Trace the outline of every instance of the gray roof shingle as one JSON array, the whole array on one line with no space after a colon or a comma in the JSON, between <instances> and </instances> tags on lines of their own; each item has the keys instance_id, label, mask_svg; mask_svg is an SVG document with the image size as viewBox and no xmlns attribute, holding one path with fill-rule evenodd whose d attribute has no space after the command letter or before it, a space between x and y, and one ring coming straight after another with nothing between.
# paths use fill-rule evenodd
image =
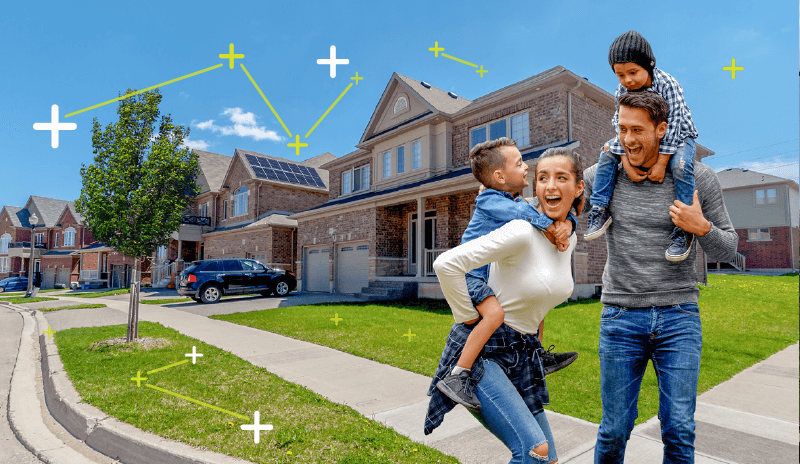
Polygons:
<instances>
[{"instance_id":1,"label":"gray roof shingle","mask_svg":"<svg viewBox=\"0 0 800 464\"><path fill-rule=\"evenodd\" d=\"M197 181L202 188L201 193L207 190L216 193L220 191L229 166L233 158L229 156L195 149L192 151L198 155L198 162L200 169L199 177Z\"/></svg>"},{"instance_id":2,"label":"gray roof shingle","mask_svg":"<svg viewBox=\"0 0 800 464\"><path fill-rule=\"evenodd\" d=\"M426 101L438 111L449 114L453 114L472 103L471 101L459 96L456 98L451 97L448 92L432 86L429 89L422 85L420 81L403 75L397 74L398 78L411 88L417 94Z\"/></svg>"},{"instance_id":3,"label":"gray roof shingle","mask_svg":"<svg viewBox=\"0 0 800 464\"><path fill-rule=\"evenodd\" d=\"M791 180L750 170L738 168L731 168L717 173L722 189L725 189L785 183L793 184L797 188L797 183Z\"/></svg>"},{"instance_id":4,"label":"gray roof shingle","mask_svg":"<svg viewBox=\"0 0 800 464\"><path fill-rule=\"evenodd\" d=\"M74 207L74 202L65 200L54 199L31 195L26 206L26 210L32 202L39 214L38 220L38 224L47 227L54 227L58 222L65 208L69 208L71 213L76 216L76 220L80 221L84 218L78 215Z\"/></svg>"}]
</instances>

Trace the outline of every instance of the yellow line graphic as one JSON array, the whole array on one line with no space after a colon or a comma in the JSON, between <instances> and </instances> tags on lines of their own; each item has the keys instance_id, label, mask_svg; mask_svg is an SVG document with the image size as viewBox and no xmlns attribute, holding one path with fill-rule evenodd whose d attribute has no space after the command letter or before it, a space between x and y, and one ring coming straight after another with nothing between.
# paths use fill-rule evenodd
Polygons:
<instances>
[{"instance_id":1,"label":"yellow line graphic","mask_svg":"<svg viewBox=\"0 0 800 464\"><path fill-rule=\"evenodd\" d=\"M254 80L244 65L241 63L239 64L251 82L262 97L289 136L289 137L293 137L292 133L288 129L269 101Z\"/></svg>"},{"instance_id":2,"label":"yellow line graphic","mask_svg":"<svg viewBox=\"0 0 800 464\"><path fill-rule=\"evenodd\" d=\"M349 90L353 85L351 82L347 87L339 96L308 132L305 136L305 138L308 138L318 125L336 105L340 100Z\"/></svg>"},{"instance_id":3,"label":"yellow line graphic","mask_svg":"<svg viewBox=\"0 0 800 464\"><path fill-rule=\"evenodd\" d=\"M146 372L147 375L157 372L165 370L169 368L184 364L189 362L188 358L187 360L183 360L169 365L152 370Z\"/></svg>"},{"instance_id":4,"label":"yellow line graphic","mask_svg":"<svg viewBox=\"0 0 800 464\"><path fill-rule=\"evenodd\" d=\"M441 52L441 56L466 64L472 67L478 68L478 65L474 64L458 58L452 56Z\"/></svg>"},{"instance_id":5,"label":"yellow line graphic","mask_svg":"<svg viewBox=\"0 0 800 464\"><path fill-rule=\"evenodd\" d=\"M183 395L155 386L146 383L145 386L158 391L175 396L200 405L203 406L220 411L238 418L248 421L250 420L250 418L236 413L234 413L198 400L193 399Z\"/></svg>"},{"instance_id":6,"label":"yellow line graphic","mask_svg":"<svg viewBox=\"0 0 800 464\"><path fill-rule=\"evenodd\" d=\"M128 94L116 98L102 103L67 114L64 116L65 118L109 104L123 99L128 98L155 88L164 86L187 78L192 77L223 66L223 64L219 64L214 66L177 78Z\"/></svg>"}]
</instances>

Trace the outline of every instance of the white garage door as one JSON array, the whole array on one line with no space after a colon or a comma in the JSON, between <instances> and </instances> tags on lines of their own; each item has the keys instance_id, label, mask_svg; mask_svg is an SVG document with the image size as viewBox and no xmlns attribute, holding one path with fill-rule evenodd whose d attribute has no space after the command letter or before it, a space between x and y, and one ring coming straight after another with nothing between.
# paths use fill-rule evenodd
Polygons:
<instances>
[{"instance_id":1,"label":"white garage door","mask_svg":"<svg viewBox=\"0 0 800 464\"><path fill-rule=\"evenodd\" d=\"M42 282L41 280L42 289L50 289L54 288L55 279L56 273L56 268L45 268L42 274Z\"/></svg>"},{"instance_id":2,"label":"white garage door","mask_svg":"<svg viewBox=\"0 0 800 464\"><path fill-rule=\"evenodd\" d=\"M56 284L64 284L65 288L69 288L70 280L70 268L64 267L58 269L56 275Z\"/></svg>"},{"instance_id":3,"label":"white garage door","mask_svg":"<svg viewBox=\"0 0 800 464\"><path fill-rule=\"evenodd\" d=\"M307 250L305 267L306 271L305 273L306 291L311 291L330 292L330 269L329 265L330 259L330 248L315 248Z\"/></svg>"},{"instance_id":4,"label":"white garage door","mask_svg":"<svg viewBox=\"0 0 800 464\"><path fill-rule=\"evenodd\" d=\"M369 268L368 262L369 252L368 244L365 242L361 244L356 243L337 246L337 267L338 289L339 293L357 293L361 292L362 288L368 286Z\"/></svg>"}]
</instances>

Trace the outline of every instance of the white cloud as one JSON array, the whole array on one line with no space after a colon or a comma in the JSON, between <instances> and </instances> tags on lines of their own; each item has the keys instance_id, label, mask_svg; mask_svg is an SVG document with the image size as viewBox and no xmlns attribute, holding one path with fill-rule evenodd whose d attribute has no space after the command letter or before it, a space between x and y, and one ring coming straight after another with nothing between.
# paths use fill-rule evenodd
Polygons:
<instances>
[{"instance_id":1,"label":"white cloud","mask_svg":"<svg viewBox=\"0 0 800 464\"><path fill-rule=\"evenodd\" d=\"M224 135L235 135L241 137L249 137L256 141L267 140L278 142L285 140L274 131L267 130L265 126L259 126L256 121L256 115L251 112L245 112L240 108L226 108L222 114L229 117L229 120L234 124L222 126L215 124L213 119L194 124L194 127L201 130L207 130Z\"/></svg>"},{"instance_id":2,"label":"white cloud","mask_svg":"<svg viewBox=\"0 0 800 464\"><path fill-rule=\"evenodd\" d=\"M184 146L185 146L191 149L206 150L210 145L209 143L201 139L195 140L191 140L187 138L184 142Z\"/></svg>"}]
</instances>

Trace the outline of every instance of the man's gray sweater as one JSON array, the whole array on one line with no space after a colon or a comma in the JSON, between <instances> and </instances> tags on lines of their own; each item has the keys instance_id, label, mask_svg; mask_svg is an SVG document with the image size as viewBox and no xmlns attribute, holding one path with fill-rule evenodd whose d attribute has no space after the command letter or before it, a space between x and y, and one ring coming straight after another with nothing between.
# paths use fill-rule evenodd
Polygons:
<instances>
[{"instance_id":1,"label":"man's gray sweater","mask_svg":"<svg viewBox=\"0 0 800 464\"><path fill-rule=\"evenodd\" d=\"M609 206L612 222L605 234L608 254L603 275L603 288L601 300L604 304L630 308L672 305L697 302L699 293L695 268L696 244L683 262L671 262L665 259L665 251L670 244L669 236L674 227L668 210L676 198L673 178L668 169L661 184L646 179L638 183L631 181L620 164L614 191ZM704 217L712 224L710 232L696 240L707 254L709 260L727 262L734 260L739 238L733 227L725 206L719 181L712 169L697 161L694 167L695 184ZM585 198L590 199L597 164L584 170ZM586 212L591 209L587 203Z\"/></svg>"}]
</instances>

